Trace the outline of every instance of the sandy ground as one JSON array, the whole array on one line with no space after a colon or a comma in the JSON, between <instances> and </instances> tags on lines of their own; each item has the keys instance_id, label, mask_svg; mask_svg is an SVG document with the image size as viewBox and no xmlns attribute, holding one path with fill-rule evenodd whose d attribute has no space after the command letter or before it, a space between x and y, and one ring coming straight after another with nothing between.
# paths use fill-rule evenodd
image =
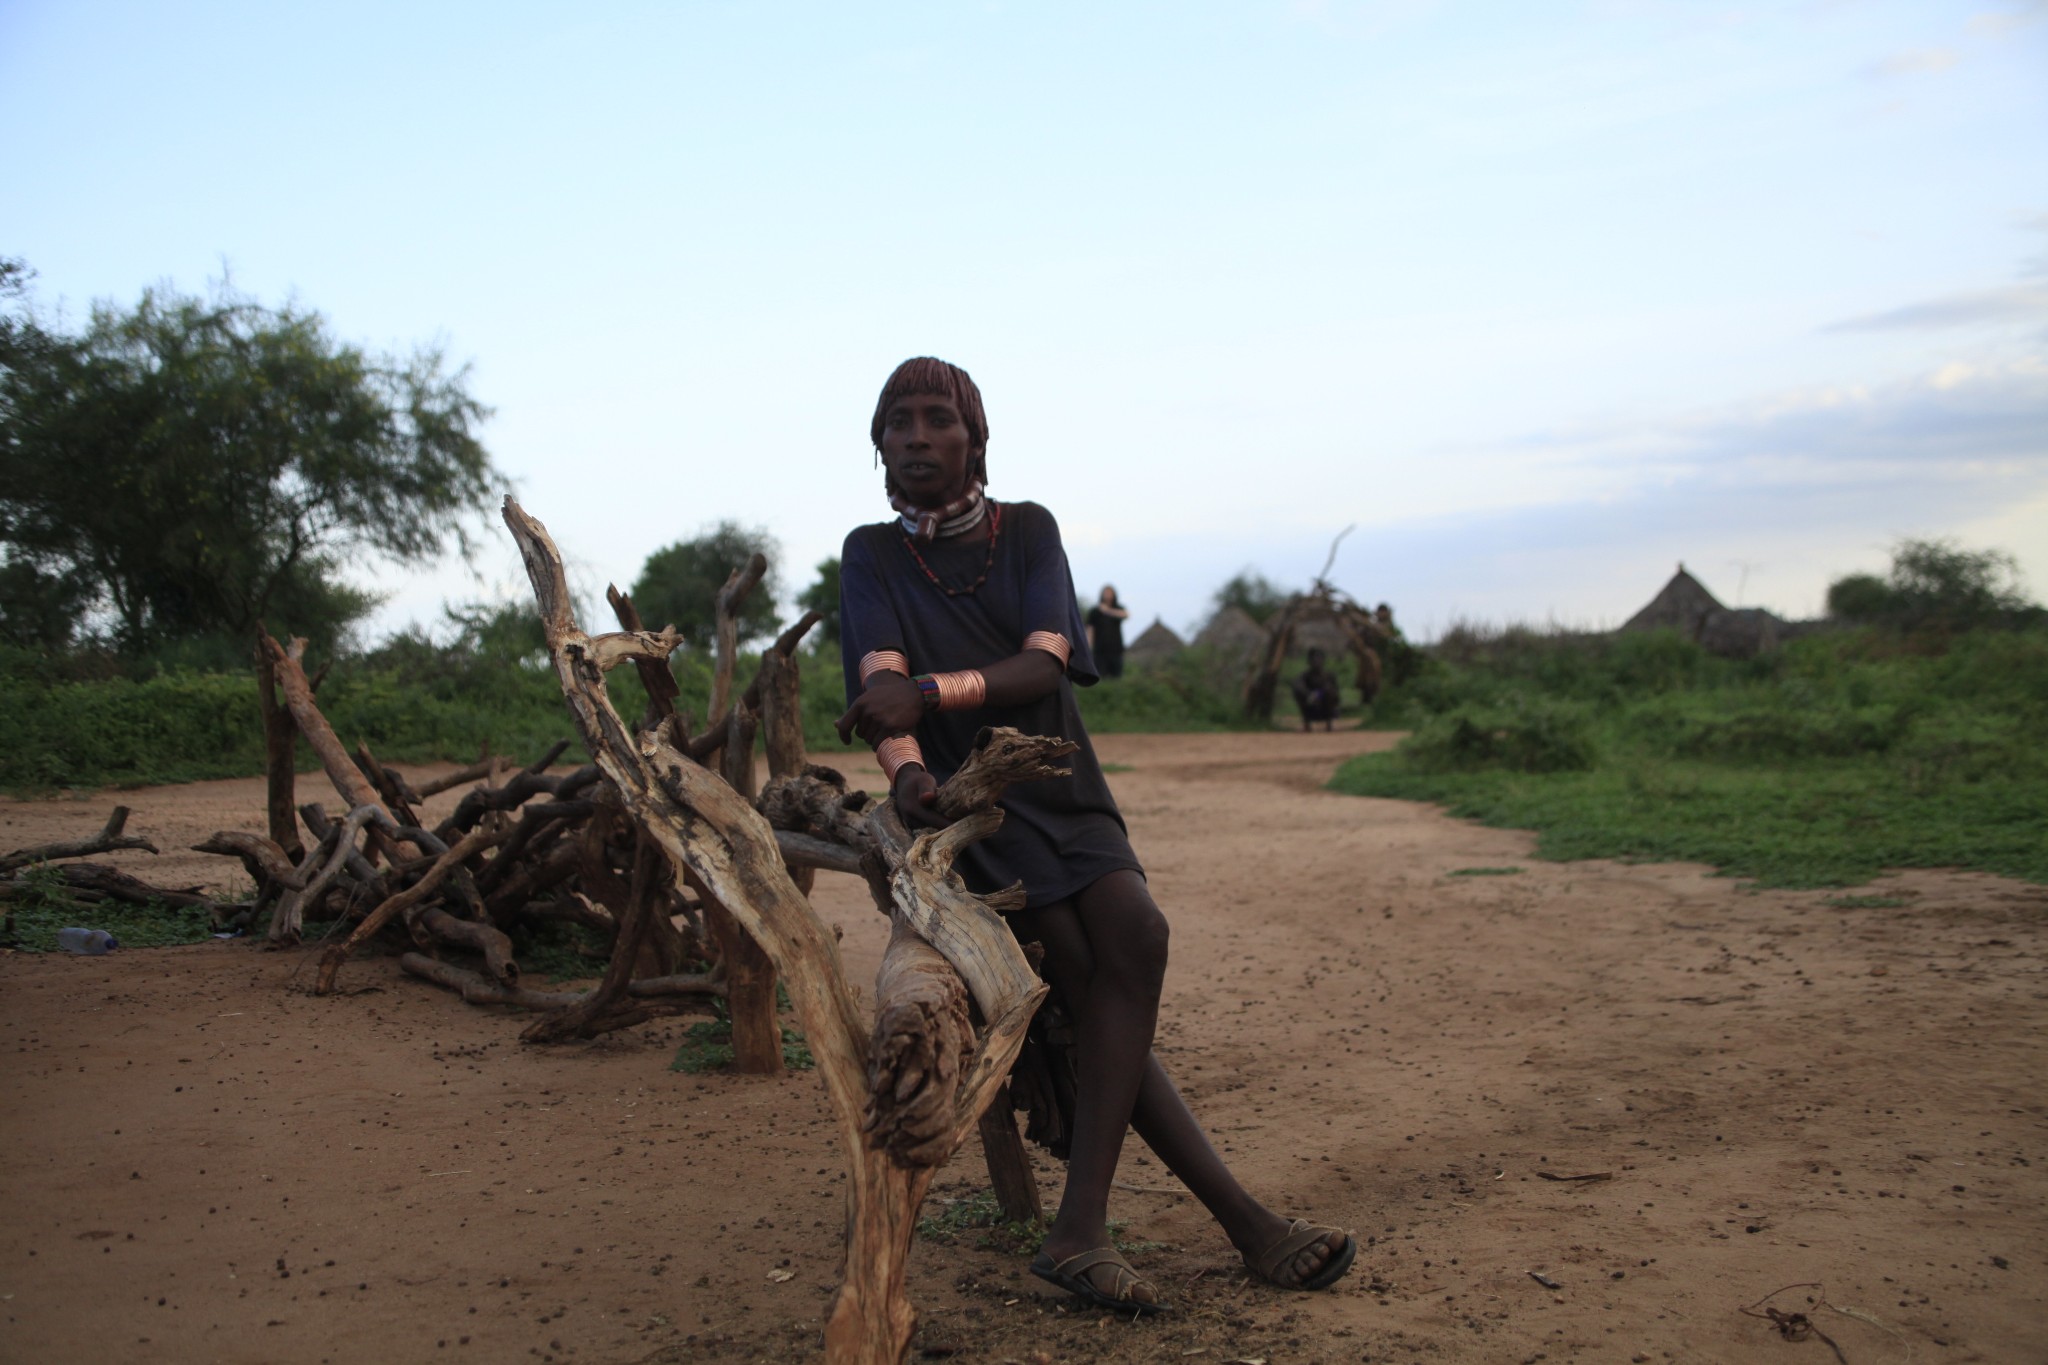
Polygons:
<instances>
[{"instance_id":1,"label":"sandy ground","mask_svg":"<svg viewBox=\"0 0 2048 1365\"><path fill-rule=\"evenodd\" d=\"M1113 1213L1154 1248L1134 1257L1181 1311L1136 1325L1079 1310L1003 1253L921 1242L913 1256L918 1358L969 1361L1830 1361L1826 1342L1785 1340L1756 1304L1804 1313L1850 1363L2048 1360L2048 1076L2043 956L2048 889L1977 875L1912 872L1858 890L1904 899L1902 909L1832 907L1825 892L1756 892L1694 866L1532 862L1529 836L1458 823L1427 807L1322 792L1334 764L1389 737L1336 735L1114 736L1099 745L1175 934L1160 1050L1245 1180L1278 1207L1355 1227L1366 1244L1352 1274L1328 1294L1294 1296L1251 1283L1200 1207L1133 1141ZM11 1362L667 1362L810 1359L839 1256L841 1167L815 1075L766 1081L668 1072L678 1022L579 1046L522 1047L517 1015L467 1005L374 959L352 964L335 999L305 995L310 957L221 943L98 958L0 956L0 993L12 1063L0 1075L0 1359ZM258 784L229 782L0 806L0 848L90 833L117 799L136 808L129 828L174 849L221 827L261 827ZM818 895L858 979L871 980L884 926L851 881L827 878ZM167 883L240 875L227 861L171 852L114 859ZM935 1202L986 1184L971 1146L940 1176Z\"/></svg>"}]
</instances>

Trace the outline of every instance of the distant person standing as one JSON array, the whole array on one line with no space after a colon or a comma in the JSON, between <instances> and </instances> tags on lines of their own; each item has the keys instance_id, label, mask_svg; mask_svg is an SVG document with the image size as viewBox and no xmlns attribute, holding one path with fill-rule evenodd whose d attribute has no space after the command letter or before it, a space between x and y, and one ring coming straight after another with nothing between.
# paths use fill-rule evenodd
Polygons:
<instances>
[{"instance_id":1,"label":"distant person standing","mask_svg":"<svg viewBox=\"0 0 2048 1365\"><path fill-rule=\"evenodd\" d=\"M1117 594L1113 586L1105 585L1101 590L1098 602L1087 614L1085 622L1089 644L1102 677L1116 678L1121 676L1123 669L1124 642L1122 636L1122 624L1130 613L1119 605Z\"/></svg>"}]
</instances>

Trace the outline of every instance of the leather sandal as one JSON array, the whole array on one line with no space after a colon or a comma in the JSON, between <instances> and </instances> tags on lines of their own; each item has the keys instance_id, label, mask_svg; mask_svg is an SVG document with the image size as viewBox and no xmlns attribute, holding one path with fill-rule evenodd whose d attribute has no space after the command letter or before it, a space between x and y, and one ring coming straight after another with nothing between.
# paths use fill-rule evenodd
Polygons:
<instances>
[{"instance_id":1,"label":"leather sandal","mask_svg":"<svg viewBox=\"0 0 2048 1365\"><path fill-rule=\"evenodd\" d=\"M1358 1244L1355 1234L1332 1226L1314 1224L1304 1219L1292 1220L1288 1231L1256 1257L1245 1253L1243 1262L1251 1272L1267 1282L1283 1289L1306 1291L1321 1290L1334 1283L1348 1271L1356 1256ZM1344 1237L1343 1245L1317 1273L1305 1280L1296 1282L1287 1273L1292 1260L1305 1249L1327 1239L1333 1233Z\"/></svg>"},{"instance_id":2,"label":"leather sandal","mask_svg":"<svg viewBox=\"0 0 2048 1365\"><path fill-rule=\"evenodd\" d=\"M1115 1312L1134 1311L1140 1314L1155 1314L1167 1311L1162 1303L1131 1297L1136 1286L1149 1285L1112 1247L1104 1246L1055 1262L1043 1251L1029 1264L1031 1273L1069 1292L1095 1306ZM1113 1292L1106 1292L1089 1279L1086 1272L1101 1265L1113 1266Z\"/></svg>"}]
</instances>

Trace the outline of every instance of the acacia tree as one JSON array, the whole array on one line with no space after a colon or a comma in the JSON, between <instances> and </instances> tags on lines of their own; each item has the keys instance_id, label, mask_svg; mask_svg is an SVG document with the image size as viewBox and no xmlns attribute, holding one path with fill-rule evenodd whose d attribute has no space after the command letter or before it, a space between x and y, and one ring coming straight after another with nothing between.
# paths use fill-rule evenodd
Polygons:
<instances>
[{"instance_id":1,"label":"acacia tree","mask_svg":"<svg viewBox=\"0 0 2048 1365\"><path fill-rule=\"evenodd\" d=\"M817 564L817 579L796 596L796 607L819 612L821 618L812 637L814 650L837 652L839 643L840 579L841 562L837 556L826 559Z\"/></svg>"},{"instance_id":2,"label":"acacia tree","mask_svg":"<svg viewBox=\"0 0 2048 1365\"><path fill-rule=\"evenodd\" d=\"M416 566L439 556L451 541L468 553L467 516L486 511L500 477L473 431L489 412L468 393L466 371L448 372L440 353L426 348L406 358L373 355L335 340L317 312L267 307L222 285L203 298L149 290L131 310L100 302L75 336L45 327L17 300L0 330L0 542L10 571L74 587L73 634L89 607L125 652L142 653L204 637L227 637L241 645L271 620L297 634L331 638L377 600L338 577L345 565L378 560Z\"/></svg>"},{"instance_id":3,"label":"acacia tree","mask_svg":"<svg viewBox=\"0 0 2048 1365\"><path fill-rule=\"evenodd\" d=\"M741 644L773 634L779 626L774 604L780 593L776 564L779 548L773 536L763 528L748 528L730 520L720 520L692 539L676 542L649 555L630 593L641 619L651 628L672 624L688 644L700 649L710 648L716 634L715 598L731 572L746 565L755 553L764 554L770 567L759 586L746 598L738 618Z\"/></svg>"},{"instance_id":4,"label":"acacia tree","mask_svg":"<svg viewBox=\"0 0 2048 1365\"><path fill-rule=\"evenodd\" d=\"M1937 539L1904 539L1894 547L1889 574L1884 580L1864 572L1832 581L1826 598L1829 615L1858 624L1888 625L1908 630L1935 627L1962 629L2028 620L2040 612L2022 590L2016 557L2002 550L1968 551L1953 541Z\"/></svg>"}]
</instances>

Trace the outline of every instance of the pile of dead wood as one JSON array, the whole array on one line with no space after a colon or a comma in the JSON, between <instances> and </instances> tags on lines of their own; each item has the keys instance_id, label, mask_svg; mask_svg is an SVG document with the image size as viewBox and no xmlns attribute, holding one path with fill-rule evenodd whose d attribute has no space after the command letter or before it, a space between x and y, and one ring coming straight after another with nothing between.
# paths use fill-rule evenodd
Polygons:
<instances>
[{"instance_id":1,"label":"pile of dead wood","mask_svg":"<svg viewBox=\"0 0 2048 1365\"><path fill-rule=\"evenodd\" d=\"M736 1065L758 1073L782 1069L778 977L797 1016L838 1121L849 1173L846 1271L824 1329L828 1360L875 1365L904 1359L916 1320L904 1287L915 1212L938 1168L978 1125L1000 1202L1012 1217L1034 1217L1039 1198L1012 1117L1009 1080L1047 987L997 912L1021 904L1021 887L984 897L969 892L951 867L960 849L1001 824L997 800L1009 783L1062 775L1071 742L991 729L937 797L950 826L913 837L891 805L850 789L838 772L806 764L799 717L797 644L817 618L810 613L763 654L756 678L734 693L738 610L766 568L758 555L718 592L715 682L703 732L693 733L667 660L681 642L673 629L646 630L626 596L609 593L620 630L591 636L575 623L559 554L544 528L508 498L504 516L525 560L568 713L592 763L552 773L566 743L525 767L490 761L416 790L361 745L349 753L321 713L297 642L262 641L264 720L269 756L269 833L219 832L197 847L244 863L274 946L298 945L315 922L328 925L313 989L330 993L357 951L396 948L406 971L483 1004L536 1011L523 1036L534 1042L584 1037L721 1000L732 1021ZM807 898L818 869L859 876L893 927L868 1012L845 976L834 933ZM611 940L604 979L589 991L535 989L522 982L513 936L550 919L586 926ZM1018 1088L1030 1099L1032 1136L1061 1151L1071 1115L1071 1062L1041 1022ZM296 802L294 747L303 738L343 801L340 815ZM95 839L9 855L0 868L148 844L122 833L123 811ZM631 662L650 701L633 724L613 710L603 675ZM426 796L474 781L451 815L429 827L417 813ZM756 740L764 744L771 781L755 792Z\"/></svg>"}]
</instances>

